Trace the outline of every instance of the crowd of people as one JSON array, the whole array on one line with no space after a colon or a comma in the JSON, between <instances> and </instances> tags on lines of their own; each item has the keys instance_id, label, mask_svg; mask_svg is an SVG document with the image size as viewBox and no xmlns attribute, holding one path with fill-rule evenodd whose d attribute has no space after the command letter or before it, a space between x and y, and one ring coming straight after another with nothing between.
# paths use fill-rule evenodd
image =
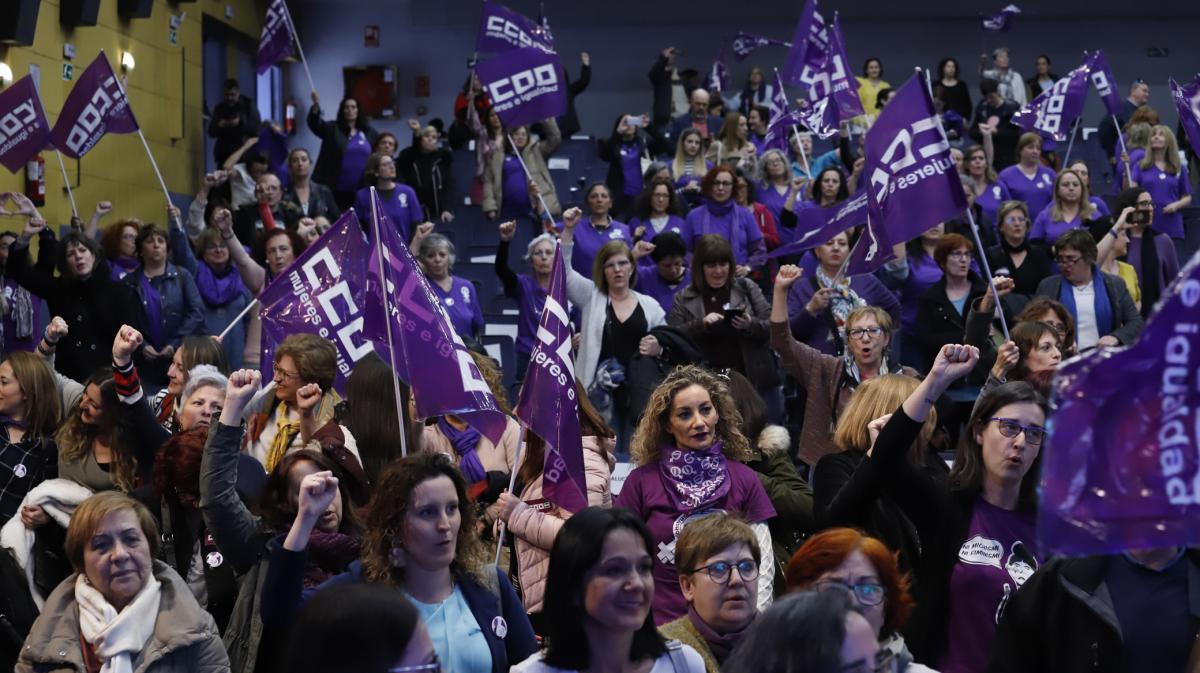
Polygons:
<instances>
[{"instance_id":1,"label":"crowd of people","mask_svg":"<svg viewBox=\"0 0 1200 673\"><path fill-rule=\"evenodd\" d=\"M473 73L462 86L450 127L410 120L411 144L374 128L353 97L342 99L331 121L314 91L307 122L320 145L292 148L281 169L255 149L261 121L232 79L210 125L219 170L206 174L186 212L170 205L161 224L129 218L103 223L121 205L100 201L89 222L58 236L26 196L3 194L19 231L0 234L4 282L0 414L0 669L85 671L550 672L1178 671L1196 660L1200 555L1182 547L1079 559L1050 557L1034 531L1054 372L1064 359L1132 343L1179 270L1191 181L1175 135L1147 105L1148 86L1138 79L1108 138L1109 165L1060 164L1053 145L1008 123L1013 113L1056 81L1045 55L1023 80L1002 48L984 59L976 99L956 59L942 59L932 84L980 236L963 215L895 246L893 260L873 275L843 273L861 228L847 229L800 255L766 256L796 238L802 210L840 205L864 188L860 140L892 95L880 58L867 59L857 83L866 116L844 123L834 146L817 153L812 135L797 128L787 150L763 147L775 89L757 67L733 97L706 88L668 47L650 69L653 114L622 114L596 141L607 179L580 187L579 204L559 197L548 164L578 120L592 65L587 53L565 117L506 129ZM509 421L497 443L457 415L421 419L406 385L393 392L390 365L373 353L356 363L340 393L335 345L314 335L291 334L263 357L261 322L247 306L347 209L369 222L372 186ZM522 431L509 410L503 368L521 383L529 367L558 249L566 263L581 441L585 477L587 507L574 513L549 500L543 479L546 439ZM487 322L479 284L454 274L457 246L494 246L497 288L517 303L514 362L497 363L482 345ZM475 161L471 185L452 184L451 161ZM1112 194L1097 194L1106 174L1117 176Z\"/></svg>"}]
</instances>

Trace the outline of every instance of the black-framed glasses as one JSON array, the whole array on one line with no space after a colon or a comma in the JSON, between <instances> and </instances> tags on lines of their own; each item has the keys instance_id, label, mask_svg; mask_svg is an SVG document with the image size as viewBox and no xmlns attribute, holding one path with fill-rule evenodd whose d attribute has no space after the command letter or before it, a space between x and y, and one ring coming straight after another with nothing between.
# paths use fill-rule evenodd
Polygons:
<instances>
[{"instance_id":1,"label":"black-framed glasses","mask_svg":"<svg viewBox=\"0 0 1200 673\"><path fill-rule=\"evenodd\" d=\"M1046 435L1046 431L1043 427L1034 425L1026 426L1014 419L1007 418L993 417L988 420L997 422L1000 433L1007 438L1015 438L1024 431L1026 442L1031 446L1040 446L1043 442Z\"/></svg>"},{"instance_id":2,"label":"black-framed glasses","mask_svg":"<svg viewBox=\"0 0 1200 673\"><path fill-rule=\"evenodd\" d=\"M1135 207L1139 209L1153 209L1154 205L1153 200L1140 200L1135 203Z\"/></svg>"},{"instance_id":3,"label":"black-framed glasses","mask_svg":"<svg viewBox=\"0 0 1200 673\"><path fill-rule=\"evenodd\" d=\"M900 660L895 652L890 650L881 650L877 653L873 664L869 663L865 660L861 660L845 665L840 669L842 673L896 673L899 669L899 664Z\"/></svg>"},{"instance_id":4,"label":"black-framed glasses","mask_svg":"<svg viewBox=\"0 0 1200 673\"><path fill-rule=\"evenodd\" d=\"M1082 255L1071 256L1071 257L1060 255L1055 259L1059 265L1064 267L1071 266L1079 262L1083 259Z\"/></svg>"},{"instance_id":5,"label":"black-framed glasses","mask_svg":"<svg viewBox=\"0 0 1200 673\"><path fill-rule=\"evenodd\" d=\"M755 581L759 574L759 564L752 559L746 558L734 563L720 561L704 566L693 569L690 573L705 572L714 583L725 584L730 580L733 570L736 569L743 582Z\"/></svg>"},{"instance_id":6,"label":"black-framed glasses","mask_svg":"<svg viewBox=\"0 0 1200 673\"><path fill-rule=\"evenodd\" d=\"M852 339L864 340L867 338L874 338L878 337L883 333L883 329L880 327L873 327L869 328L856 328L847 331L847 336Z\"/></svg>"},{"instance_id":7,"label":"black-framed glasses","mask_svg":"<svg viewBox=\"0 0 1200 673\"><path fill-rule=\"evenodd\" d=\"M827 579L815 582L814 587L817 591L825 591L838 590L853 594L858 602L864 606L876 606L882 604L886 597L886 591L882 583L878 581L861 581L852 584L838 579Z\"/></svg>"},{"instance_id":8,"label":"black-framed glasses","mask_svg":"<svg viewBox=\"0 0 1200 673\"><path fill-rule=\"evenodd\" d=\"M734 183L730 181L717 180L712 183L714 187L720 186L729 187L733 187Z\"/></svg>"}]
</instances>

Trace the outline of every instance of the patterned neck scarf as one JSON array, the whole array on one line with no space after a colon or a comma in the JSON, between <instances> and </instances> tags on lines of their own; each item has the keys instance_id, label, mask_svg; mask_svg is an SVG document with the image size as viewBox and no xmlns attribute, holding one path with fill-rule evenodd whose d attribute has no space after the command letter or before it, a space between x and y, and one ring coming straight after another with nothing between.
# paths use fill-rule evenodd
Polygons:
<instances>
[{"instance_id":1,"label":"patterned neck scarf","mask_svg":"<svg viewBox=\"0 0 1200 673\"><path fill-rule=\"evenodd\" d=\"M816 275L820 288L831 288L835 290L830 303L830 309L837 327L844 341L846 337L845 330L847 317L853 310L867 305L866 301L859 297L851 287L849 278L843 278L839 283L835 284L832 278L825 273L822 268L818 265Z\"/></svg>"},{"instance_id":2,"label":"patterned neck scarf","mask_svg":"<svg viewBox=\"0 0 1200 673\"><path fill-rule=\"evenodd\" d=\"M663 445L659 464L660 478L667 494L676 509L682 512L694 510L718 501L729 492L731 485L728 477L727 460L722 451L722 442L716 441L706 450L689 450L670 445Z\"/></svg>"}]
</instances>

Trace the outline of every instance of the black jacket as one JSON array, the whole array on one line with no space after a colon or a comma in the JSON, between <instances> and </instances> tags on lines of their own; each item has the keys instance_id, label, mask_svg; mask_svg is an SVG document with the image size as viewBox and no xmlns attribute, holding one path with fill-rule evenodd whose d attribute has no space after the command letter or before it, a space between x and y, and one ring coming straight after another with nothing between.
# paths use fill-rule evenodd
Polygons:
<instances>
[{"instance_id":1,"label":"black jacket","mask_svg":"<svg viewBox=\"0 0 1200 673\"><path fill-rule=\"evenodd\" d=\"M431 153L422 153L417 144L420 140L414 137L414 144L400 152L396 162L399 178L416 192L419 202L424 209L426 220L438 223L441 212L454 212L454 206L451 199L452 155L449 149L441 147Z\"/></svg>"},{"instance_id":2,"label":"black jacket","mask_svg":"<svg viewBox=\"0 0 1200 673\"><path fill-rule=\"evenodd\" d=\"M240 208L233 213L233 231L242 244L248 246L253 246L263 228L257 202ZM300 217L298 206L282 200L272 212L277 227L295 230L298 224Z\"/></svg>"},{"instance_id":3,"label":"black jacket","mask_svg":"<svg viewBox=\"0 0 1200 673\"><path fill-rule=\"evenodd\" d=\"M1100 272L1113 312L1113 328L1108 334L1118 339L1122 345L1133 344L1145 323L1144 319L1134 303L1125 282L1118 276ZM1060 274L1044 279L1037 288L1036 295L1047 297L1058 302L1064 278Z\"/></svg>"},{"instance_id":4,"label":"black jacket","mask_svg":"<svg viewBox=\"0 0 1200 673\"><path fill-rule=\"evenodd\" d=\"M961 315L957 311L946 294L946 276L928 288L918 299L918 337L927 361L932 363L943 345L962 342L965 332L967 314L971 305L988 291L988 285L972 271L968 276L971 286Z\"/></svg>"},{"instance_id":5,"label":"black jacket","mask_svg":"<svg viewBox=\"0 0 1200 673\"><path fill-rule=\"evenodd\" d=\"M561 133L565 139L582 130L575 106L575 98L587 88L590 82L591 74L590 65L581 65L580 77L573 82L569 82L569 76L564 66L563 71L563 81L567 82L567 108L565 113L557 119Z\"/></svg>"},{"instance_id":6,"label":"black jacket","mask_svg":"<svg viewBox=\"0 0 1200 673\"><path fill-rule=\"evenodd\" d=\"M1017 142L1021 133L1021 129L1010 122L1013 115L1019 111L1019 106L1012 102L1006 100L998 107L993 107L989 105L985 96L976 106L973 118L970 123L969 134L977 143L982 143L982 135L979 129L979 125L986 122L992 116L998 117L1000 121L993 137L994 149L994 164L997 171L1017 163L1015 154Z\"/></svg>"},{"instance_id":7,"label":"black jacket","mask_svg":"<svg viewBox=\"0 0 1200 673\"><path fill-rule=\"evenodd\" d=\"M6 272L23 287L47 302L51 315L64 317L69 327L69 334L58 343L55 367L58 372L77 381L85 381L95 370L111 364L111 343L118 330L135 306L135 300L121 283L111 279L109 264L98 254L91 276L83 280L72 279L62 276L51 276L39 263L37 267L30 265L28 247L12 245Z\"/></svg>"},{"instance_id":8,"label":"black jacket","mask_svg":"<svg viewBox=\"0 0 1200 673\"><path fill-rule=\"evenodd\" d=\"M284 192L282 201L295 207L302 217L308 217L315 218L322 215L332 223L340 217L341 211L336 203L331 189L327 186L311 180L308 206L307 210L301 207L300 200L293 185L289 185Z\"/></svg>"},{"instance_id":9,"label":"black jacket","mask_svg":"<svg viewBox=\"0 0 1200 673\"><path fill-rule=\"evenodd\" d=\"M1122 636L1109 590L1104 581L1110 563L1116 561L1113 556L1057 558L1044 565L1013 595L998 626L988 673L1082 673L1086 672L1119 673L1122 669ZM1189 564L1189 588L1192 594L1192 631L1200 627L1200 595L1200 549L1187 552ZM1190 661L1195 662L1200 656L1200 648L1193 639Z\"/></svg>"},{"instance_id":10,"label":"black jacket","mask_svg":"<svg viewBox=\"0 0 1200 673\"><path fill-rule=\"evenodd\" d=\"M249 138L257 136L261 122L260 116L253 101L242 94L237 101L233 103L223 100L213 108L208 128L208 135L216 140L214 147L214 156L218 167ZM234 126L220 126L219 121L230 119L237 120Z\"/></svg>"},{"instance_id":11,"label":"black jacket","mask_svg":"<svg viewBox=\"0 0 1200 673\"><path fill-rule=\"evenodd\" d=\"M344 151L349 141L349 136L336 122L323 120L320 106L314 105L310 108L307 118L307 123L311 132L319 138L321 142L318 158L311 179L334 188L338 185ZM361 117L359 128L366 136L369 144L373 147L378 135L376 130L367 125Z\"/></svg>"},{"instance_id":12,"label":"black jacket","mask_svg":"<svg viewBox=\"0 0 1200 673\"><path fill-rule=\"evenodd\" d=\"M598 154L600 159L609 163L605 181L615 202L624 198L625 179L621 161L620 150L624 142L615 128L609 138L597 140ZM653 126L647 129L638 129L634 137L634 142L640 157L652 157L670 150L670 145L662 137Z\"/></svg>"}]
</instances>

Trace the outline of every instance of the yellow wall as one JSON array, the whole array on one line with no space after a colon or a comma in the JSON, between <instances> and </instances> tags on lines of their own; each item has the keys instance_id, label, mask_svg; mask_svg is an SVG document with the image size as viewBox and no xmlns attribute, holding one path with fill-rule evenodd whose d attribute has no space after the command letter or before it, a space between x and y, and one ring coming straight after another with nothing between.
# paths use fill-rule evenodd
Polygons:
<instances>
[{"instance_id":1,"label":"yellow wall","mask_svg":"<svg viewBox=\"0 0 1200 673\"><path fill-rule=\"evenodd\" d=\"M132 107L171 193L193 193L201 179L204 166L204 142L201 14L208 15L257 40L266 3L262 0L203 0L178 4L155 0L151 18L124 20L117 13L117 0L101 0L97 26L69 29L59 23L59 0L44 0L41 4L33 47L0 47L0 60L9 63L17 80L28 73L30 63L41 66L40 93L50 124L56 123L59 110L79 76L102 48L118 76L120 54L128 49L136 60L136 68L129 74L127 90ZM79 161L64 157L81 217L86 221L98 199L114 201L114 213L108 218L131 216L162 223L166 201L137 134L109 135ZM46 205L40 211L53 226L70 221L70 208L54 150L43 150L47 174ZM25 171L12 174L0 168L0 191L24 191ZM74 76L70 82L62 80L63 46L67 41L75 45ZM170 17L187 12L177 32L177 45L169 42ZM12 229L18 223L7 218L0 226ZM224 18L227 5L234 9L233 19Z\"/></svg>"}]
</instances>

